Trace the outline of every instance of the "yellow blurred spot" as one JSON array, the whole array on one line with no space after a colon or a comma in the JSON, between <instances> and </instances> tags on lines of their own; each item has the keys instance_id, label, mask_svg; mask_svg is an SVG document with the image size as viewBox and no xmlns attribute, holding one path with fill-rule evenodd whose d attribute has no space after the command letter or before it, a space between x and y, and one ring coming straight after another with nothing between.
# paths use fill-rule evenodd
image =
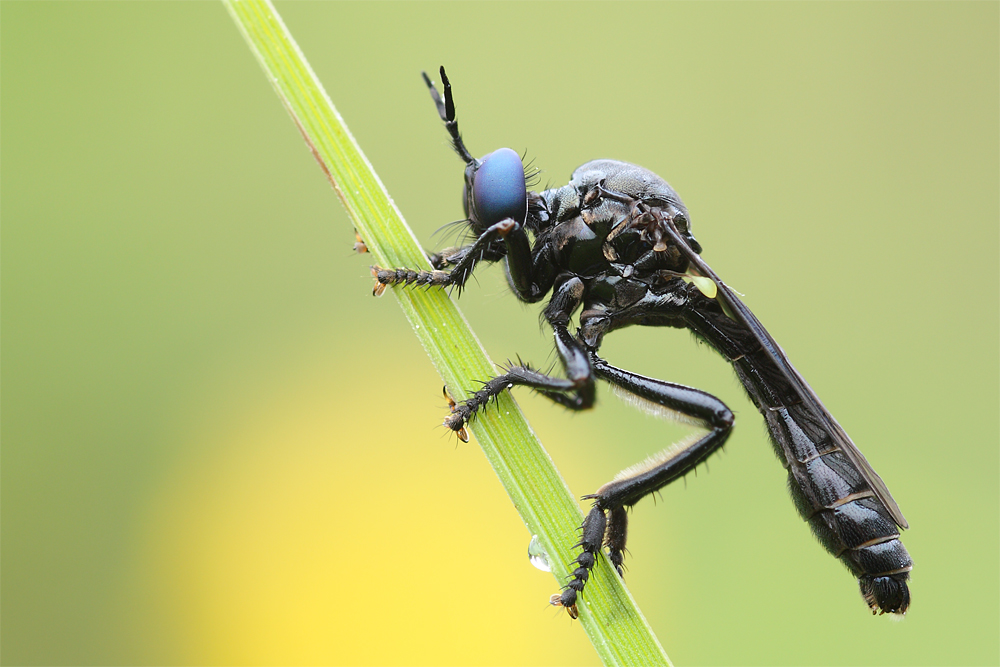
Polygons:
<instances>
[{"instance_id":1,"label":"yellow blurred spot","mask_svg":"<svg viewBox=\"0 0 1000 667\"><path fill-rule=\"evenodd\" d=\"M141 563L164 615L174 620L171 640L199 664L428 664L593 662L595 657L581 630L552 619L546 601L554 581L530 566L524 550L530 538L477 447L457 447L444 429L434 429L440 397L430 384L426 400L396 401L387 420L385 404L370 400L379 385L371 368L344 368L344 359L336 358L338 375L360 379L350 385L292 377L277 383L261 381L255 406L207 425L194 437L189 458L163 488L149 517ZM371 388L362 385L366 371L373 379ZM306 354L309 365L318 357Z\"/></svg>"}]
</instances>

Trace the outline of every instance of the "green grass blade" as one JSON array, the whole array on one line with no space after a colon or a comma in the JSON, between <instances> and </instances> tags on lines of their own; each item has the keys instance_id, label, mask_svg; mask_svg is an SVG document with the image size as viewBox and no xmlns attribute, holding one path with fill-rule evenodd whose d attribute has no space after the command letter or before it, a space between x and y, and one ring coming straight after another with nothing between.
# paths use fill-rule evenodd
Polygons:
<instances>
[{"instance_id":1,"label":"green grass blade","mask_svg":"<svg viewBox=\"0 0 1000 667\"><path fill-rule=\"evenodd\" d=\"M319 164L329 178L377 265L430 268L420 247L272 5L265 0L223 0ZM565 581L569 572L565 566L577 555L573 547L583 517L579 507L509 393L502 394L498 406L479 417L470 428L530 532L538 535L549 556L557 582ZM669 660L630 595L604 557L600 558L580 603L580 620L604 665L669 665ZM391 290L448 388L467 388L494 374L493 366L460 312L443 290L396 289Z\"/></svg>"}]
</instances>

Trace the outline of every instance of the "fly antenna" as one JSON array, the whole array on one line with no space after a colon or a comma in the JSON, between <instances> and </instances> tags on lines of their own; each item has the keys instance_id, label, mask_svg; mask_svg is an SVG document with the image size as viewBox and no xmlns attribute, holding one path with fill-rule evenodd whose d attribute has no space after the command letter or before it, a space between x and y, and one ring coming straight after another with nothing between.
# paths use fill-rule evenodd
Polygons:
<instances>
[{"instance_id":1,"label":"fly antenna","mask_svg":"<svg viewBox=\"0 0 1000 667\"><path fill-rule=\"evenodd\" d=\"M440 66L440 72L444 93L444 101L425 71L421 73L428 87L439 114L452 139L452 145L457 154L468 164L475 163L475 159L467 149L459 132L457 122L455 118L455 108L451 85L443 66Z\"/></svg>"}]
</instances>

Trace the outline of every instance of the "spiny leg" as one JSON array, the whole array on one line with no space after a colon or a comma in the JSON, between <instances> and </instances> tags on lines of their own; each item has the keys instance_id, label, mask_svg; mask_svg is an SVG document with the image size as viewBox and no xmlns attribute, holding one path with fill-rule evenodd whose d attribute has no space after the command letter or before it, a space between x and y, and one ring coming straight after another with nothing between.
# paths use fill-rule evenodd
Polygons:
<instances>
[{"instance_id":1,"label":"spiny leg","mask_svg":"<svg viewBox=\"0 0 1000 667\"><path fill-rule=\"evenodd\" d=\"M509 366L504 373L485 382L482 388L463 402L453 407L452 412L444 421L444 425L457 432L475 415L477 411L503 391L518 385L531 387L553 400L574 409L580 410L589 408L594 404L595 392L594 377L586 349L568 332L567 325L571 315L578 305L584 290L582 281L574 276L557 286L543 314L553 328L556 350L566 373L566 378L553 377L523 364Z\"/></svg>"},{"instance_id":2,"label":"spiny leg","mask_svg":"<svg viewBox=\"0 0 1000 667\"><path fill-rule=\"evenodd\" d=\"M475 247L475 242L463 246L447 248L435 253L424 251L428 259L434 269L442 270L460 263ZM479 250L480 256L480 261L495 262L502 260L507 252L502 243L496 243L484 250Z\"/></svg>"},{"instance_id":3,"label":"spiny leg","mask_svg":"<svg viewBox=\"0 0 1000 667\"><path fill-rule=\"evenodd\" d=\"M451 414L443 421L444 425L457 433L461 432L466 424L492 399L496 398L500 393L515 386L526 386L534 388L549 397L575 409L587 409L593 405L595 393L594 380L582 350L570 348L567 344L576 342L564 327L558 327L555 331L558 352L568 375L567 379L550 376L523 364L509 366L504 373L485 382L482 388L467 399L453 407Z\"/></svg>"},{"instance_id":4,"label":"spiny leg","mask_svg":"<svg viewBox=\"0 0 1000 667\"><path fill-rule=\"evenodd\" d=\"M455 410L457 404L448 392L447 386L443 386L443 394L448 403L449 407L452 412ZM454 432L456 435L462 442L467 443L469 442L469 436L467 430L463 427Z\"/></svg>"},{"instance_id":5,"label":"spiny leg","mask_svg":"<svg viewBox=\"0 0 1000 667\"><path fill-rule=\"evenodd\" d=\"M508 218L490 226L466 251L450 272L438 270L430 271L401 268L387 269L376 266L372 266L372 275L377 280L372 294L379 296L383 293L386 286L395 284L437 286L445 287L454 286L461 289L471 275L477 263L484 260L495 261L496 251L490 246L497 240L505 237L511 232L520 227L518 223Z\"/></svg>"},{"instance_id":6,"label":"spiny leg","mask_svg":"<svg viewBox=\"0 0 1000 667\"><path fill-rule=\"evenodd\" d=\"M660 489L693 469L724 444L731 430L734 420L732 412L717 398L700 390L643 376L613 367L592 352L590 356L594 375L614 385L629 401L655 414L694 424L708 430L706 434L684 440L639 464L623 471L593 494L583 497L595 501L583 524L580 545L582 549L570 581L560 594L552 596L551 604L565 607L574 619L578 614L576 604L578 596L583 590L602 544L608 546L610 559L620 576L627 535L627 509L644 497Z\"/></svg>"}]
</instances>

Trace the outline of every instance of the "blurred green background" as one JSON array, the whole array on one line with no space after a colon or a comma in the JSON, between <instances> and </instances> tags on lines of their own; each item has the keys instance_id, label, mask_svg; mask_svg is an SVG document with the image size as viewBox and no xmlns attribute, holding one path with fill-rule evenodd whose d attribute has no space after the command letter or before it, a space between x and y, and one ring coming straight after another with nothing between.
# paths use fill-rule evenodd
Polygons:
<instances>
[{"instance_id":1,"label":"blurred green background","mask_svg":"<svg viewBox=\"0 0 1000 667\"><path fill-rule=\"evenodd\" d=\"M367 258L352 254L352 226L225 10L217 3L1 3L0 10L2 225L2 662L7 664L593 664L597 660L579 625L545 603L558 584L526 562L528 535L474 442L458 446L438 425L445 410L439 381L392 298L371 299ZM467 142L476 155L509 145L543 169L541 186L564 184L575 166L599 156L637 162L667 178L686 200L707 261L747 301L887 481L913 528L903 536L915 562L912 611L902 622L870 617L851 576L819 547L793 509L762 424L725 363L682 332L632 329L609 337L604 355L617 365L710 390L738 411L738 426L723 455L632 513L628 583L671 658L678 664L997 664L1000 618L998 443L998 79L997 3L771 4L281 4L278 9L404 215L429 248L449 244L433 230L460 216L461 163L451 152L418 71L448 65ZM668 445L685 431L630 411L603 390L596 411L572 416L523 390L516 396L575 494L589 493L621 469ZM538 308L518 304L497 266L480 272L460 304L492 357L552 362L550 336L536 325Z\"/></svg>"}]
</instances>

